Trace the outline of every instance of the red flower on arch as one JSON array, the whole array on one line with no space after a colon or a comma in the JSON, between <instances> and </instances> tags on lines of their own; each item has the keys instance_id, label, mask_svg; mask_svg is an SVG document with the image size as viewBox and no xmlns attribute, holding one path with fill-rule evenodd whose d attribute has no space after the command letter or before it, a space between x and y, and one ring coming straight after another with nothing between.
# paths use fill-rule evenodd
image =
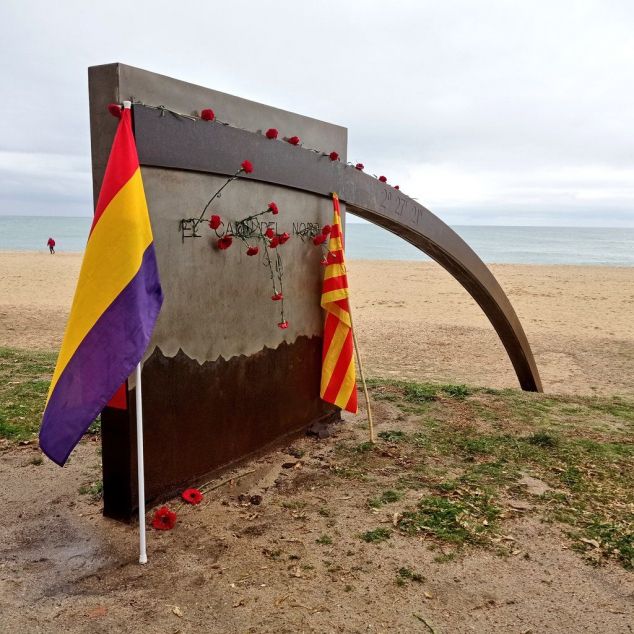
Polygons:
<instances>
[{"instance_id":1,"label":"red flower on arch","mask_svg":"<svg viewBox=\"0 0 634 634\"><path fill-rule=\"evenodd\" d=\"M330 160L334 162L339 160L339 155L337 152L333 151L329 154L329 156Z\"/></svg>"},{"instance_id":2,"label":"red flower on arch","mask_svg":"<svg viewBox=\"0 0 634 634\"><path fill-rule=\"evenodd\" d=\"M387 182L387 178L386 177L382 175L383 176L379 176L378 180L383 183L385 183Z\"/></svg>"},{"instance_id":3,"label":"red flower on arch","mask_svg":"<svg viewBox=\"0 0 634 634\"><path fill-rule=\"evenodd\" d=\"M218 215L212 215L209 222L209 227L214 230L220 227L220 226L222 222L221 217Z\"/></svg>"},{"instance_id":4,"label":"red flower on arch","mask_svg":"<svg viewBox=\"0 0 634 634\"><path fill-rule=\"evenodd\" d=\"M278 130L274 128L271 128L267 130L265 134L268 139L277 139L278 135Z\"/></svg>"},{"instance_id":5,"label":"red flower on arch","mask_svg":"<svg viewBox=\"0 0 634 634\"><path fill-rule=\"evenodd\" d=\"M241 168L244 172L248 174L253 172L253 165L250 161L246 160L244 160L241 164Z\"/></svg>"},{"instance_id":6,"label":"red flower on arch","mask_svg":"<svg viewBox=\"0 0 634 634\"><path fill-rule=\"evenodd\" d=\"M279 242L281 244L285 244L290 238L290 233L289 235L286 231L278 236Z\"/></svg>"},{"instance_id":7,"label":"red flower on arch","mask_svg":"<svg viewBox=\"0 0 634 634\"><path fill-rule=\"evenodd\" d=\"M253 256L257 255L259 251L259 247L257 246L250 246L247 250L247 255L249 256Z\"/></svg>"},{"instance_id":8,"label":"red flower on arch","mask_svg":"<svg viewBox=\"0 0 634 634\"><path fill-rule=\"evenodd\" d=\"M364 169L364 165L361 163L357 163L355 166L356 169L362 171Z\"/></svg>"},{"instance_id":9,"label":"red flower on arch","mask_svg":"<svg viewBox=\"0 0 634 634\"><path fill-rule=\"evenodd\" d=\"M156 510L152 522L153 528L157 530L170 530L174 528L178 516L167 507L163 506Z\"/></svg>"},{"instance_id":10,"label":"red flower on arch","mask_svg":"<svg viewBox=\"0 0 634 634\"><path fill-rule=\"evenodd\" d=\"M182 492L182 499L187 502L193 505L198 505L203 499L203 495L201 491L195 488L189 488Z\"/></svg>"},{"instance_id":11,"label":"red flower on arch","mask_svg":"<svg viewBox=\"0 0 634 634\"><path fill-rule=\"evenodd\" d=\"M292 136L292 137L286 139L288 143L292 144L293 145L299 145L301 141L300 137L296 136Z\"/></svg>"},{"instance_id":12,"label":"red flower on arch","mask_svg":"<svg viewBox=\"0 0 634 634\"><path fill-rule=\"evenodd\" d=\"M110 114L115 117L117 118L121 118L122 107L120 104L114 103L110 103L107 107Z\"/></svg>"},{"instance_id":13,"label":"red flower on arch","mask_svg":"<svg viewBox=\"0 0 634 634\"><path fill-rule=\"evenodd\" d=\"M215 114L213 110L209 108L207 109L203 109L201 112L201 119L205 120L206 121L213 121L215 118Z\"/></svg>"},{"instance_id":14,"label":"red flower on arch","mask_svg":"<svg viewBox=\"0 0 634 634\"><path fill-rule=\"evenodd\" d=\"M268 210L270 210L271 211L273 215L277 215L279 212L279 210L277 204L274 202L270 202L268 205Z\"/></svg>"},{"instance_id":15,"label":"red flower on arch","mask_svg":"<svg viewBox=\"0 0 634 634\"><path fill-rule=\"evenodd\" d=\"M326 241L327 237L324 233L314 236L313 241L314 245L318 246L322 244Z\"/></svg>"}]
</instances>

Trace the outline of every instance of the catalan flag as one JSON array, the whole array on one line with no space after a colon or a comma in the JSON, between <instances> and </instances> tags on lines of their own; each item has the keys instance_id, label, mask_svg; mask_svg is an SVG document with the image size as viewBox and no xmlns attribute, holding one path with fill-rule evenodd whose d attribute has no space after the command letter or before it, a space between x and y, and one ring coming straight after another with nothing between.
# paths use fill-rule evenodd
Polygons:
<instances>
[{"instance_id":1,"label":"catalan flag","mask_svg":"<svg viewBox=\"0 0 634 634\"><path fill-rule=\"evenodd\" d=\"M107 165L63 341L50 387L40 432L40 447L48 457L61 466L92 422L140 361L149 342L163 300L153 242L153 238L131 123L131 111L128 104L123 109Z\"/></svg>"},{"instance_id":2,"label":"catalan flag","mask_svg":"<svg viewBox=\"0 0 634 634\"><path fill-rule=\"evenodd\" d=\"M343 239L338 194L333 193L334 214L328 246L327 264L324 277L321 300L321 306L326 312L323 343L321 387L320 394L322 399L352 413L357 413L357 401L352 324L349 302L348 284L344 258Z\"/></svg>"}]
</instances>

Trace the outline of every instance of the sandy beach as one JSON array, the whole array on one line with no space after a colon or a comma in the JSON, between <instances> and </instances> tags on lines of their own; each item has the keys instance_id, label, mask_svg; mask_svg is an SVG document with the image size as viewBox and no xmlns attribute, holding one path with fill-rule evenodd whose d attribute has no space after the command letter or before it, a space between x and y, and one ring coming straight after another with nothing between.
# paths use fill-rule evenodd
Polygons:
<instances>
[{"instance_id":1,"label":"sandy beach","mask_svg":"<svg viewBox=\"0 0 634 634\"><path fill-rule=\"evenodd\" d=\"M479 307L451 276L434 263L359 260L348 263L357 332L368 375L439 381L496 387L517 387L516 378L501 343ZM634 319L634 269L589 266L491 265L492 270L507 293L526 330L547 392L575 394L634 394ZM81 262L81 254L0 252L0 346L52 350L59 346Z\"/></svg>"}]
</instances>

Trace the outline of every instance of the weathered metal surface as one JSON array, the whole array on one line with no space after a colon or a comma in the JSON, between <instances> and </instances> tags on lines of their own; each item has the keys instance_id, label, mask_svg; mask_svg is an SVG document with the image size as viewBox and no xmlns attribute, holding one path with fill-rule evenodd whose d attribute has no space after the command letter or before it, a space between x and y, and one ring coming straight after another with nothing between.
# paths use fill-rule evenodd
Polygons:
<instances>
[{"instance_id":1,"label":"weathered metal surface","mask_svg":"<svg viewBox=\"0 0 634 634\"><path fill-rule=\"evenodd\" d=\"M200 364L180 351L175 357L165 357L158 348L143 365L144 407L144 442L146 457L146 494L148 503L168 498L189 486L209 479L210 474L264 450L273 444L303 432L309 422L332 421L339 418L338 410L319 399L320 363L312 361L321 357L321 337L300 337L293 343L283 344L274 350L267 348L256 354ZM135 399L133 391L129 395L130 411L107 409L103 412L104 479L111 485L104 489L104 509L108 516L128 521L137 505L136 480L136 453L130 450L135 444L134 407Z\"/></svg>"},{"instance_id":2,"label":"weathered metal surface","mask_svg":"<svg viewBox=\"0 0 634 634\"><path fill-rule=\"evenodd\" d=\"M336 191L348 210L385 228L422 250L447 270L472 296L488 317L506 349L522 388L531 391L542 391L542 385L531 349L520 322L506 295L493 275L472 249L453 230L427 209L404 194L350 166L318 153L307 151L283 142L269 140L262 135L212 122L194 120L138 105L134 107L135 128L141 165L231 175L245 158L255 164L255 171L245 178L327 196Z\"/></svg>"}]
</instances>

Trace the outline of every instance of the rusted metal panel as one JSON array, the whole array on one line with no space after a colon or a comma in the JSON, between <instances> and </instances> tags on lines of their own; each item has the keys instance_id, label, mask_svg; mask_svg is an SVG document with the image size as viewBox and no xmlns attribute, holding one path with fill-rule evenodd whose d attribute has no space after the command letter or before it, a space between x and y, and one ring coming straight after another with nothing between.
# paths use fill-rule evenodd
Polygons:
<instances>
[{"instance_id":1,"label":"rusted metal panel","mask_svg":"<svg viewBox=\"0 0 634 634\"><path fill-rule=\"evenodd\" d=\"M291 344L284 343L275 350L266 348L255 355L234 357L201 364L180 352L174 357L165 357L158 348L143 365L144 440L146 459L146 496L149 503L168 498L190 485L205 481L215 472L303 432L311 423L339 420L338 410L319 399L321 337L301 337ZM104 479L111 485L104 489L105 515L129 522L137 505L136 470L136 453L129 450L135 446L135 398L132 391L129 396L130 409L126 411L107 408L103 413Z\"/></svg>"}]
</instances>

